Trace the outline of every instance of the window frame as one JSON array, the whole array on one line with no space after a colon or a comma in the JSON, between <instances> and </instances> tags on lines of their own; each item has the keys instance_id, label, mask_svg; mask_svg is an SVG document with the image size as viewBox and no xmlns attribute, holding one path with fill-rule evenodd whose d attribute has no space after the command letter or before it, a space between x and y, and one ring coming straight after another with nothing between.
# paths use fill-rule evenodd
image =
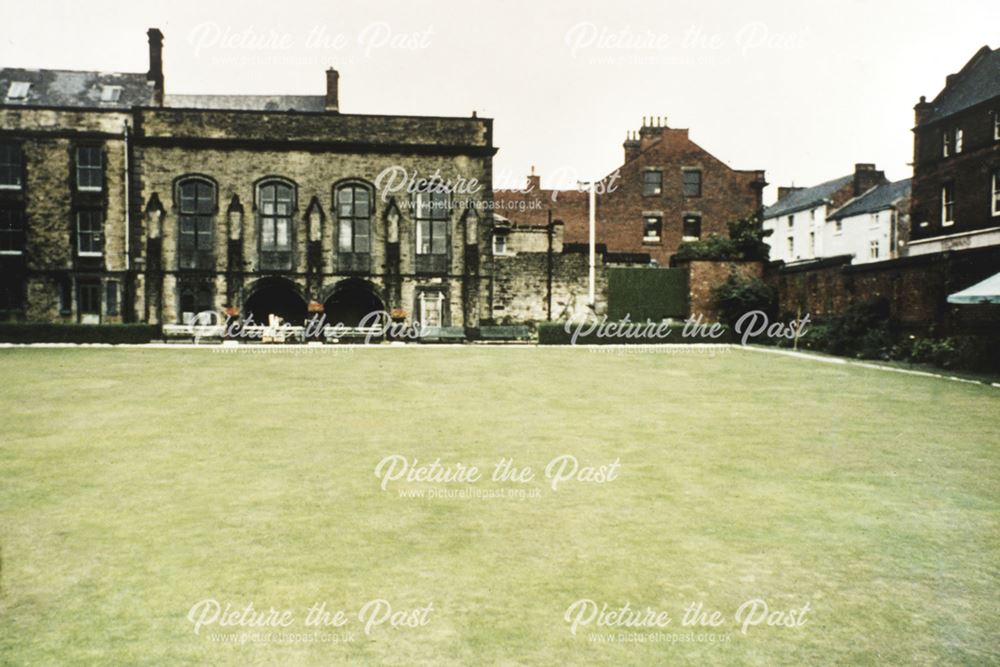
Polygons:
<instances>
[{"instance_id":1,"label":"window frame","mask_svg":"<svg viewBox=\"0 0 1000 667\"><path fill-rule=\"evenodd\" d=\"M95 208L83 208L75 211L75 237L76 253L78 257L102 257L104 253L104 214L103 210ZM92 216L96 217L98 224L96 229L92 228L86 230L82 229L81 224L84 215L91 219L90 222L94 222ZM91 248L96 244L99 250L84 250L82 243L85 236L89 236L91 240L90 246Z\"/></svg>"},{"instance_id":2,"label":"window frame","mask_svg":"<svg viewBox=\"0 0 1000 667\"><path fill-rule=\"evenodd\" d=\"M641 190L642 196L646 197L659 196L663 194L663 170L658 168L647 168L642 170L641 175ZM647 176L654 175L658 176L654 181L647 180Z\"/></svg>"},{"instance_id":3,"label":"window frame","mask_svg":"<svg viewBox=\"0 0 1000 667\"><path fill-rule=\"evenodd\" d=\"M425 192L418 191L413 194L414 219L415 255L420 256L448 257L450 253L451 192L439 192L436 188ZM423 231L427 229L427 233L429 251L422 250ZM424 207L422 203L423 197L430 197L430 205L426 208L427 214L423 213ZM435 205L435 199L443 200L446 204L442 206ZM436 243L440 239L440 251L435 251ZM443 209L443 213L436 212Z\"/></svg>"},{"instance_id":4,"label":"window frame","mask_svg":"<svg viewBox=\"0 0 1000 667\"><path fill-rule=\"evenodd\" d=\"M98 324L103 320L102 295L102 285L100 279L85 279L76 281L76 300L77 318L82 323L86 316L96 316ZM97 305L95 310L85 310L85 302L91 301L91 298L84 299L84 294L91 294L93 302ZM88 309L91 305L87 303Z\"/></svg>"},{"instance_id":5,"label":"window frame","mask_svg":"<svg viewBox=\"0 0 1000 667\"><path fill-rule=\"evenodd\" d=\"M955 223L955 186L954 182L943 183L941 190L941 227L953 226Z\"/></svg>"},{"instance_id":6,"label":"window frame","mask_svg":"<svg viewBox=\"0 0 1000 667\"><path fill-rule=\"evenodd\" d=\"M877 239L869 239L869 259L880 259L880 241Z\"/></svg>"},{"instance_id":7,"label":"window frame","mask_svg":"<svg viewBox=\"0 0 1000 667\"><path fill-rule=\"evenodd\" d=\"M32 82L18 81L11 81L8 88L5 98L10 101L18 101L29 99ZM14 95L15 90L24 92Z\"/></svg>"},{"instance_id":8,"label":"window frame","mask_svg":"<svg viewBox=\"0 0 1000 667\"><path fill-rule=\"evenodd\" d=\"M992 201L991 212L993 217L1000 216L1000 167L994 170L992 177Z\"/></svg>"},{"instance_id":9,"label":"window frame","mask_svg":"<svg viewBox=\"0 0 1000 667\"><path fill-rule=\"evenodd\" d=\"M177 218L177 266L179 270L214 269L215 249L215 217L218 211L218 190L214 181L206 177L198 175L191 175L178 178L175 187ZM190 199L185 194L185 188L195 186L193 210L185 210L185 202ZM199 187L208 187L207 210L199 210L202 199ZM191 231L185 232L185 223L190 223ZM190 245L184 241L187 237L191 238ZM202 222L207 229L201 231Z\"/></svg>"},{"instance_id":10,"label":"window frame","mask_svg":"<svg viewBox=\"0 0 1000 667\"><path fill-rule=\"evenodd\" d=\"M102 192L104 188L104 152L102 146L84 145L76 146L74 155L75 161L74 170L76 181L76 190L82 192ZM89 184L84 185L82 175L86 173L97 174L98 182L97 186ZM81 160L81 155L85 152L89 154L96 155L98 159L96 164L84 164Z\"/></svg>"},{"instance_id":11,"label":"window frame","mask_svg":"<svg viewBox=\"0 0 1000 667\"><path fill-rule=\"evenodd\" d=\"M492 247L494 256L505 256L507 253L507 234L502 234L494 233Z\"/></svg>"},{"instance_id":12,"label":"window frame","mask_svg":"<svg viewBox=\"0 0 1000 667\"><path fill-rule=\"evenodd\" d=\"M290 270L294 267L295 231L295 213L297 209L297 185L288 179L277 177L268 177L255 184L255 206L257 217L257 237L258 249L261 270ZM286 233L287 247L277 246L279 224L282 220L287 222ZM272 242L270 246L265 245L265 232L269 225L271 229ZM290 196L287 200L279 198L279 188L287 188ZM287 203L287 214L278 213L279 203ZM269 188L274 188L274 201L265 198ZM273 212L267 212L268 203L273 204Z\"/></svg>"},{"instance_id":13,"label":"window frame","mask_svg":"<svg viewBox=\"0 0 1000 667\"><path fill-rule=\"evenodd\" d=\"M177 311L176 315L178 323L185 325L195 325L199 313L208 311L215 312L215 292L209 283L199 280L182 280L178 282L177 293ZM185 300L190 297L193 310L185 310ZM184 318L187 313L191 314L190 319Z\"/></svg>"},{"instance_id":14,"label":"window frame","mask_svg":"<svg viewBox=\"0 0 1000 667\"><path fill-rule=\"evenodd\" d=\"M645 244L658 244L662 243L663 235L663 218L662 214L647 214L643 216L643 233L642 242ZM655 228L655 236L649 232L651 224Z\"/></svg>"},{"instance_id":15,"label":"window frame","mask_svg":"<svg viewBox=\"0 0 1000 667\"><path fill-rule=\"evenodd\" d=\"M704 185L703 180L703 171L699 168L682 168L682 192L685 198L699 198L703 196L703 189ZM697 190L694 194L689 192L689 185L687 178L689 174L697 176Z\"/></svg>"},{"instance_id":16,"label":"window frame","mask_svg":"<svg viewBox=\"0 0 1000 667\"><path fill-rule=\"evenodd\" d=\"M334 201L336 224L336 246L338 255L371 255L373 243L372 233L373 229L372 221L374 217L374 193L373 188L364 182L352 180L337 184L334 189ZM367 215L359 214L357 208L357 192L363 192L367 198ZM341 201L342 194L350 191L351 195L349 214L344 214L342 207L345 203ZM350 248L345 250L342 244L345 224L349 228L350 238ZM359 236L367 239L367 247L363 250L358 250L357 240ZM366 234L358 235L358 225L366 227Z\"/></svg>"},{"instance_id":17,"label":"window frame","mask_svg":"<svg viewBox=\"0 0 1000 667\"><path fill-rule=\"evenodd\" d=\"M10 220L20 224L16 226L12 224L10 228L0 226L0 239L8 238L12 239L10 248L6 248L4 242L0 242L0 255L7 256L21 256L24 252L26 240L26 231L24 205L13 202L5 202L0 208L0 214L8 212Z\"/></svg>"},{"instance_id":18,"label":"window frame","mask_svg":"<svg viewBox=\"0 0 1000 667\"><path fill-rule=\"evenodd\" d=\"M696 241L701 239L702 231L702 225L703 219L701 214L697 213L686 213L682 215L682 224L681 229L682 237L682 241ZM697 224L697 235L688 234L688 223Z\"/></svg>"},{"instance_id":19,"label":"window frame","mask_svg":"<svg viewBox=\"0 0 1000 667\"><path fill-rule=\"evenodd\" d=\"M20 144L15 142L0 142L0 156L5 148L9 149L7 157L10 161L6 162L0 161L0 174L8 170L13 176L15 182L9 183L0 182L0 190L11 190L18 191L22 190L24 186L23 179L23 154Z\"/></svg>"}]
</instances>

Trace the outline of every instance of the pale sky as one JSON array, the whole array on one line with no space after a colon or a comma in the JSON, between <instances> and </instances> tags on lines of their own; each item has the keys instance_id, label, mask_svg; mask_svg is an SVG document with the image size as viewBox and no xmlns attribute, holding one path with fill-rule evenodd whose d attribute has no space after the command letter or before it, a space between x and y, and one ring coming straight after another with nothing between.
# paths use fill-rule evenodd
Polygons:
<instances>
[{"instance_id":1,"label":"pale sky","mask_svg":"<svg viewBox=\"0 0 1000 667\"><path fill-rule=\"evenodd\" d=\"M762 0L735 2L608 2L519 0L502 2L380 2L168 1L71 3L33 0L5 13L0 48L0 66L145 72L148 66L145 30L155 25L165 33L165 80L168 93L244 93L323 94L327 65L341 70L340 103L342 112L468 116L473 110L495 119L495 185L520 185L533 164L548 188L555 173L567 179L602 177L620 164L626 131L638 129L644 115L666 116L671 127L689 127L693 140L736 169L765 169L770 184L764 201L773 201L776 184L810 185L851 172L854 162L875 162L893 181L911 175L913 107L920 95L936 96L947 74L957 71L982 45L1000 46L1000 2L989 0L938 2L840 0L833 2Z\"/></svg>"}]
</instances>

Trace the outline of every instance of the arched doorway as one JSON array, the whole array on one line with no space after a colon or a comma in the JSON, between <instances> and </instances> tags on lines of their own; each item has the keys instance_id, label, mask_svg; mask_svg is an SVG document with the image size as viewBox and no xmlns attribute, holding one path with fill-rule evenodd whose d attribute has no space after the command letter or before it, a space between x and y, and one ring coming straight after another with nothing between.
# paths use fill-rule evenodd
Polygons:
<instances>
[{"instance_id":1,"label":"arched doorway","mask_svg":"<svg viewBox=\"0 0 1000 667\"><path fill-rule=\"evenodd\" d=\"M279 278L267 278L259 281L253 286L249 296L245 302L243 310L244 316L252 315L254 323L260 325L265 325L269 323L269 315L274 314L281 318L283 322L297 326L303 325L307 318L307 304L293 284L286 280Z\"/></svg>"},{"instance_id":2,"label":"arched doorway","mask_svg":"<svg viewBox=\"0 0 1000 667\"><path fill-rule=\"evenodd\" d=\"M331 325L342 324L347 327L357 327L365 317L374 312L380 312L386 310L383 302L372 285L364 280L356 279L348 279L338 283L324 303L324 311L326 318L326 324ZM382 321L369 318L369 325L379 325Z\"/></svg>"}]
</instances>

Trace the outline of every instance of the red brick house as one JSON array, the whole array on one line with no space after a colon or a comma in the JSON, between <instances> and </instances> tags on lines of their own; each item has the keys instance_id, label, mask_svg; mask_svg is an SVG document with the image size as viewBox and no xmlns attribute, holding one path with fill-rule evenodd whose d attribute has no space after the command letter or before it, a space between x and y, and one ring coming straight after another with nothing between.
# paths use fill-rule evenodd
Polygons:
<instances>
[{"instance_id":1,"label":"red brick house","mask_svg":"<svg viewBox=\"0 0 1000 667\"><path fill-rule=\"evenodd\" d=\"M596 196L596 241L611 253L646 254L658 264L667 264L682 241L701 238L711 233L727 234L726 223L753 213L762 207L762 190L766 184L763 170L734 170L690 139L688 129L671 128L651 119L624 142L624 163L601 181L605 190ZM531 175L526 190L495 190L494 195L498 212L516 224L545 224L550 209L554 220L561 220L565 226L565 244L570 245L588 243L588 194L577 190L542 190L539 176Z\"/></svg>"}]
</instances>

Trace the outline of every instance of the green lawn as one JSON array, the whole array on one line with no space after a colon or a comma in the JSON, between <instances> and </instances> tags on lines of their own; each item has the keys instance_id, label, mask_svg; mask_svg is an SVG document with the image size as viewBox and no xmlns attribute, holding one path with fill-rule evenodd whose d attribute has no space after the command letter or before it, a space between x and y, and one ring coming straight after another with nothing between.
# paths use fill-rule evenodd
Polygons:
<instances>
[{"instance_id":1,"label":"green lawn","mask_svg":"<svg viewBox=\"0 0 1000 667\"><path fill-rule=\"evenodd\" d=\"M0 548L0 664L219 665L449 664L612 665L984 665L1000 663L1000 389L741 350L718 354L602 354L567 348L428 347L263 355L156 349L0 349ZM292 610L292 623L280 638L233 645L218 636L269 630L206 623L196 635L188 610L206 598L261 612ZM487 478L474 483L391 482L381 491L375 465L392 454L481 467ZM668 612L674 620L663 629L580 626L575 636L563 615L580 600ZM548 461L567 453L585 467L621 462L618 477L606 483L566 481L553 492L543 474ZM760 598L771 612L810 607L799 627L741 626L733 616L743 602ZM378 598L418 627L375 626L366 635L358 611ZM345 627L319 629L305 626L306 609L322 602L348 616ZM536 471L528 483L490 481L491 466L503 456ZM683 608L696 601L723 614L719 628L683 627ZM422 489L488 493L521 488L526 497L405 497Z\"/></svg>"}]
</instances>

